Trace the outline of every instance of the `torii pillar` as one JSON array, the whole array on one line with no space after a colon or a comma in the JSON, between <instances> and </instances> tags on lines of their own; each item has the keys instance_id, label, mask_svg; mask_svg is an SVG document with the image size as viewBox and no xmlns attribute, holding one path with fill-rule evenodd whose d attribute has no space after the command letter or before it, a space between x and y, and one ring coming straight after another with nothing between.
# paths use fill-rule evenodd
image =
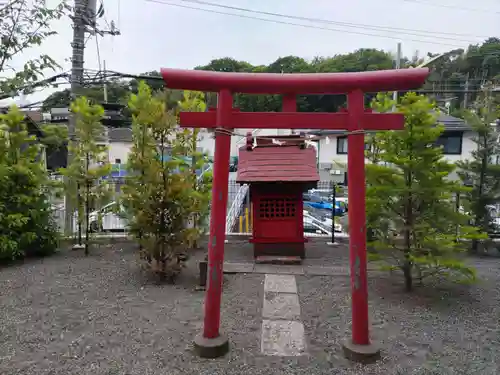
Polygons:
<instances>
[{"instance_id":1,"label":"torii pillar","mask_svg":"<svg viewBox=\"0 0 500 375\"><path fill-rule=\"evenodd\" d=\"M397 113L373 113L364 109L364 93L416 89L423 84L429 73L428 69L407 69L350 73L276 74L264 73L232 73L191 70L162 69L161 73L168 88L210 92L217 92L219 96L217 111L199 112L180 112L180 123L181 127L204 128L215 128L215 148L211 219L209 245L207 287L205 301L204 329L195 339L195 347L201 357L213 358L224 355L229 349L228 339L220 332L220 310L222 285L230 148L231 129L244 128L290 129L340 129L348 131L348 168L350 273L352 296L352 337L343 344L344 353L349 359L366 363L380 358L379 348L370 341L369 332L367 278L364 131L395 130L402 129L404 125L404 115ZM296 113L296 96L300 94L336 94L347 93L348 103L347 111L336 113ZM239 112L232 109L234 93L263 94L283 94L283 112Z\"/></svg>"}]
</instances>

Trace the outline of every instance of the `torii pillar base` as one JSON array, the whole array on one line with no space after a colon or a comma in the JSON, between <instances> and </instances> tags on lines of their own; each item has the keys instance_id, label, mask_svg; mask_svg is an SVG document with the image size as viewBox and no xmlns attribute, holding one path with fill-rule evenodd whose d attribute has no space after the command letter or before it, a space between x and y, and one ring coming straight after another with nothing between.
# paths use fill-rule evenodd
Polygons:
<instances>
[{"instance_id":1,"label":"torii pillar base","mask_svg":"<svg viewBox=\"0 0 500 375\"><path fill-rule=\"evenodd\" d=\"M200 357L205 358L211 359L221 357L228 353L229 349L229 342L227 337L221 333L218 337L214 338L204 338L202 332L195 337L194 342L195 351Z\"/></svg>"},{"instance_id":2,"label":"torii pillar base","mask_svg":"<svg viewBox=\"0 0 500 375\"><path fill-rule=\"evenodd\" d=\"M376 343L371 343L367 345L357 345L353 343L351 338L342 344L344 356L351 361L360 363L365 364L370 364L375 362L381 359L381 353L380 348Z\"/></svg>"}]
</instances>

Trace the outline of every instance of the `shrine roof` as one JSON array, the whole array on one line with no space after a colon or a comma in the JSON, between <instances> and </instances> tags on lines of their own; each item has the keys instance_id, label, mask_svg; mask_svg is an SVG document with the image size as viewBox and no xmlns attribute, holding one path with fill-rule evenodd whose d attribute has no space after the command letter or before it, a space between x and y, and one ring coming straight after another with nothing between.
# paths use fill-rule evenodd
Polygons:
<instances>
[{"instance_id":1,"label":"shrine roof","mask_svg":"<svg viewBox=\"0 0 500 375\"><path fill-rule=\"evenodd\" d=\"M283 145L272 144L273 137L260 137L256 147L250 150L248 150L246 145L239 149L238 171L236 181L241 183L264 182L302 182L302 183L319 181L319 175L317 169L316 151L313 146L300 147L304 140L297 137L288 137L278 136Z\"/></svg>"}]
</instances>

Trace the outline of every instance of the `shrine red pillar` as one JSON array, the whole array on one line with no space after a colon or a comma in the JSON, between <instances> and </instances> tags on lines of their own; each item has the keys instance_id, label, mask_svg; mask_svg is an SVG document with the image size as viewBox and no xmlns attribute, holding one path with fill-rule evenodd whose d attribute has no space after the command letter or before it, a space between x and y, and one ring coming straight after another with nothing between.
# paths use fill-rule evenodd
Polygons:
<instances>
[{"instance_id":1,"label":"shrine red pillar","mask_svg":"<svg viewBox=\"0 0 500 375\"><path fill-rule=\"evenodd\" d=\"M296 112L297 110L297 105L296 94L284 94L282 98L282 112ZM291 134L295 134L295 133L294 129L291 129Z\"/></svg>"},{"instance_id":2,"label":"shrine red pillar","mask_svg":"<svg viewBox=\"0 0 500 375\"><path fill-rule=\"evenodd\" d=\"M200 356L208 358L214 358L224 355L229 349L228 339L220 333L220 314L223 272L226 217L228 194L229 166L231 135L224 132L229 124L233 101L232 93L228 90L220 90L218 97L215 135L214 170L213 175L211 216L208 249L208 261L207 284L205 299L205 309L203 334L195 337L195 346Z\"/></svg>"},{"instance_id":3,"label":"shrine red pillar","mask_svg":"<svg viewBox=\"0 0 500 375\"><path fill-rule=\"evenodd\" d=\"M350 271L352 294L352 340L344 345L344 351L350 359L367 361L380 357L380 350L370 343L369 332L367 277L366 221L365 153L364 149L365 139L362 122L364 113L364 94L360 89L348 93L348 116L349 120L348 149L348 186L349 208L348 214L349 224L349 237ZM352 133L360 130L359 134Z\"/></svg>"},{"instance_id":4,"label":"shrine red pillar","mask_svg":"<svg viewBox=\"0 0 500 375\"><path fill-rule=\"evenodd\" d=\"M294 94L284 94L282 100L282 112L296 112L297 110L297 104L296 95Z\"/></svg>"}]
</instances>

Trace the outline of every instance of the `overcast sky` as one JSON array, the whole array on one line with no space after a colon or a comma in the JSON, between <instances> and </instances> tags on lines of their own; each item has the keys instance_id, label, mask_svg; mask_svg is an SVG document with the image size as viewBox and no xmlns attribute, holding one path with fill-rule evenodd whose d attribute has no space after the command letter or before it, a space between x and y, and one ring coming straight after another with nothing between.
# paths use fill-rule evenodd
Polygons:
<instances>
[{"instance_id":1,"label":"overcast sky","mask_svg":"<svg viewBox=\"0 0 500 375\"><path fill-rule=\"evenodd\" d=\"M113 20L121 32L121 36L99 38L100 59L106 61L107 69L130 73L139 73L164 67L189 68L208 63L211 59L229 56L255 64L269 64L281 56L295 55L310 59L316 56L327 56L350 52L359 48L376 48L395 52L398 41L402 42L404 55L411 57L417 50L422 56L429 52L441 52L483 41L483 36L500 36L500 2L495 0L478 0L474 2L463 0L279 0L206 0L212 2L262 11L329 20L330 24L287 19L212 7L175 0L104 0L105 17L98 20L102 29ZM66 70L70 68L71 43L72 31L69 18L54 25L59 35L52 38L37 51L28 54L34 56L41 51L50 55ZM217 11L333 29L337 31L301 27L171 6L159 2L179 4L196 8L212 9ZM95 37L87 42L85 68L99 69L99 62ZM381 26L411 30L384 31L369 29L368 26ZM29 96L29 101L40 100L52 90ZM433 36L409 35L422 33L422 30L437 33ZM354 23L357 27L347 27L334 22ZM24 62L26 56L15 61L18 66ZM469 34L464 37L450 34Z\"/></svg>"}]
</instances>

